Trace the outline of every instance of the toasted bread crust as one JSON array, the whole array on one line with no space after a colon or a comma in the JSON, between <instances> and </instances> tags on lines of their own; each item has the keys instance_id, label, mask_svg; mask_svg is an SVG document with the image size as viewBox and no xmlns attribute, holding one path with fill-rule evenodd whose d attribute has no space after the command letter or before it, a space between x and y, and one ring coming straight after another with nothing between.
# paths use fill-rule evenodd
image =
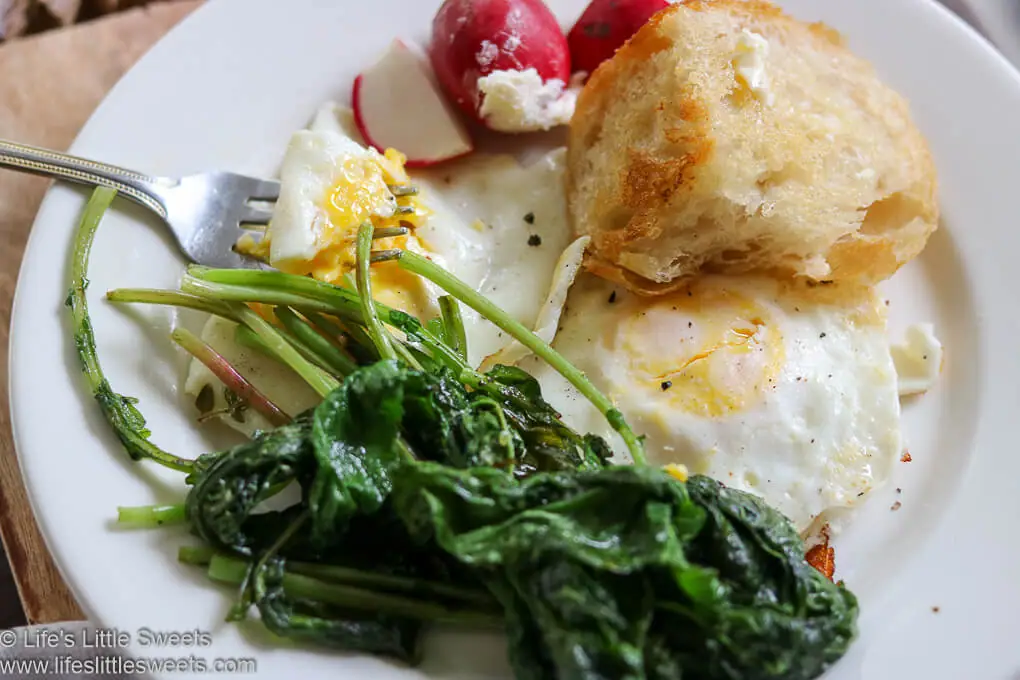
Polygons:
<instances>
[{"instance_id":1,"label":"toasted bread crust","mask_svg":"<svg viewBox=\"0 0 1020 680\"><path fill-rule=\"evenodd\" d=\"M879 80L869 63L849 52L838 33L824 25L798 22L770 3L754 0L687 0L660 12L592 75L579 98L569 135L567 186L569 208L575 232L593 236L589 269L643 293L667 292L700 273L766 272L868 285L886 278L921 251L938 221L935 169L926 142L911 120L907 102ZM769 41L765 67L775 101L765 101L738 78L733 55L746 29Z\"/></svg>"}]
</instances>

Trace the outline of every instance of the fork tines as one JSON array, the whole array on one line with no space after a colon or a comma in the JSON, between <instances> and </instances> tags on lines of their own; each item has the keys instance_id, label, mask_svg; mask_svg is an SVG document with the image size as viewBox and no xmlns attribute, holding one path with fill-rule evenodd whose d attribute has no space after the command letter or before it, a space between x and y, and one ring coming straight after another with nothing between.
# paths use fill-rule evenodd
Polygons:
<instances>
[{"instance_id":1,"label":"fork tines","mask_svg":"<svg viewBox=\"0 0 1020 680\"><path fill-rule=\"evenodd\" d=\"M396 197L416 196L419 191L416 185L387 185L387 187L392 194Z\"/></svg>"},{"instance_id":2,"label":"fork tines","mask_svg":"<svg viewBox=\"0 0 1020 680\"><path fill-rule=\"evenodd\" d=\"M410 231L404 227L385 227L383 228L378 228L374 229L372 238L375 239L387 238L406 235Z\"/></svg>"}]
</instances>

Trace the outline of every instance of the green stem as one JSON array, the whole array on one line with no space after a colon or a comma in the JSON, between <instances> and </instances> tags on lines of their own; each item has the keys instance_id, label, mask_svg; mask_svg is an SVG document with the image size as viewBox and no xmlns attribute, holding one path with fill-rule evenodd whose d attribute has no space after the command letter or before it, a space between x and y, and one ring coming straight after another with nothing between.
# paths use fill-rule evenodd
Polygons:
<instances>
[{"instance_id":1,"label":"green stem","mask_svg":"<svg viewBox=\"0 0 1020 680\"><path fill-rule=\"evenodd\" d=\"M183 523L186 519L184 503L172 505L157 505L126 507L118 507L118 523L132 527L143 528L150 528Z\"/></svg>"},{"instance_id":2,"label":"green stem","mask_svg":"<svg viewBox=\"0 0 1020 680\"><path fill-rule=\"evenodd\" d=\"M446 344L452 347L452 341L447 336L447 330L442 318L432 318L425 325L429 332Z\"/></svg>"},{"instance_id":3,"label":"green stem","mask_svg":"<svg viewBox=\"0 0 1020 680\"><path fill-rule=\"evenodd\" d=\"M391 345L400 359L412 369L421 371L423 369L422 365L406 345L395 339L391 338Z\"/></svg>"},{"instance_id":4,"label":"green stem","mask_svg":"<svg viewBox=\"0 0 1020 680\"><path fill-rule=\"evenodd\" d=\"M307 277L267 270L213 269L191 265L181 287L211 297L236 301L261 302L268 304L292 307L304 314L306 310L336 316L343 320L367 326L363 313L362 301L355 289L338 286ZM390 313L400 312L375 301L377 316L384 323L391 324Z\"/></svg>"},{"instance_id":5,"label":"green stem","mask_svg":"<svg viewBox=\"0 0 1020 680\"><path fill-rule=\"evenodd\" d=\"M155 445L149 439L150 434L143 416L136 406L137 400L115 392L105 376L98 357L94 333L89 315L86 291L89 284L87 276L91 248L100 222L116 195L116 191L108 188L96 188L86 206L73 245L70 269L70 289L64 304L69 307L73 328L74 345L90 391L106 420L128 454L133 460L150 459L165 467L186 473L192 471L193 461L175 456Z\"/></svg>"},{"instance_id":6,"label":"green stem","mask_svg":"<svg viewBox=\"0 0 1020 680\"><path fill-rule=\"evenodd\" d=\"M261 338L246 326L240 324L236 326L234 333L234 339L239 345L259 352L264 355L281 363L284 363Z\"/></svg>"},{"instance_id":7,"label":"green stem","mask_svg":"<svg viewBox=\"0 0 1020 680\"><path fill-rule=\"evenodd\" d=\"M264 294L276 293L285 296L295 296L291 302L283 302L287 297L278 298L281 302L272 304L285 304L292 307L301 307L300 300L313 300L326 305L321 311L361 322L361 304L358 294L352 290L307 277L267 270L213 269L197 266L189 266L183 283L200 288L200 283L219 284L226 287L218 289L226 291L244 288ZM384 320L390 309L378 304L379 311ZM215 286L210 290L217 290Z\"/></svg>"},{"instance_id":8,"label":"green stem","mask_svg":"<svg viewBox=\"0 0 1020 680\"><path fill-rule=\"evenodd\" d=\"M356 364L329 341L305 320L297 316L289 307L278 307L274 309L276 316L287 330L311 350L325 363L327 367L343 377L352 373L357 369Z\"/></svg>"},{"instance_id":9,"label":"green stem","mask_svg":"<svg viewBox=\"0 0 1020 680\"><path fill-rule=\"evenodd\" d=\"M620 412L604 394L578 369L548 344L489 300L462 281L425 258L409 251L395 251L393 256L404 269L428 279L447 292L476 311L499 328L516 339L560 373L602 413L612 428L621 435L635 464L647 465L646 457L640 440L634 433Z\"/></svg>"},{"instance_id":10,"label":"green stem","mask_svg":"<svg viewBox=\"0 0 1020 680\"><path fill-rule=\"evenodd\" d=\"M305 358L309 362L318 369L331 376L339 380L343 377L341 373L337 372L320 356L310 347L299 338L288 332L281 332L281 336Z\"/></svg>"},{"instance_id":11,"label":"green stem","mask_svg":"<svg viewBox=\"0 0 1020 680\"><path fill-rule=\"evenodd\" d=\"M301 312L305 317L315 328L324 333L330 338L339 342L346 334L345 330L336 322L322 314L315 312Z\"/></svg>"},{"instance_id":12,"label":"green stem","mask_svg":"<svg viewBox=\"0 0 1020 680\"><path fill-rule=\"evenodd\" d=\"M199 566L208 566L213 557L216 555L216 551L210 547L206 546L181 546L178 551L178 562Z\"/></svg>"},{"instance_id":13,"label":"green stem","mask_svg":"<svg viewBox=\"0 0 1020 680\"><path fill-rule=\"evenodd\" d=\"M358 362L345 346L351 342L358 342L357 338L353 335L339 323L324 315L316 312L301 310L297 310L305 317L312 326L334 343L337 348L353 366L357 367ZM365 336L363 336L366 346L370 344L370 340ZM361 331L360 327L354 327Z\"/></svg>"},{"instance_id":14,"label":"green stem","mask_svg":"<svg viewBox=\"0 0 1020 680\"><path fill-rule=\"evenodd\" d=\"M466 332L459 306L455 298L447 295L439 297L439 303L447 340L451 344L451 348L466 362L468 357Z\"/></svg>"},{"instance_id":15,"label":"green stem","mask_svg":"<svg viewBox=\"0 0 1020 680\"><path fill-rule=\"evenodd\" d=\"M209 299L228 302L261 303L276 306L285 306L310 309L314 311L344 316L348 311L335 306L326 301L299 294L266 287L225 284L204 280L185 275L182 280L181 286L182 290L193 295ZM359 322L361 321L360 308L354 314L353 318Z\"/></svg>"},{"instance_id":16,"label":"green stem","mask_svg":"<svg viewBox=\"0 0 1020 680\"><path fill-rule=\"evenodd\" d=\"M240 302L256 302L293 308L305 315L316 313L333 315L345 322L349 329L348 333L353 340L377 352L374 341L360 326L367 326L360 295L352 290L312 279L276 271L256 270L215 269L191 265L182 282L182 290L201 296L221 300ZM377 318L381 323L400 328L405 321L413 321L420 329L418 333L424 345L449 365L466 365L460 357L420 324L417 319L372 300Z\"/></svg>"},{"instance_id":17,"label":"green stem","mask_svg":"<svg viewBox=\"0 0 1020 680\"><path fill-rule=\"evenodd\" d=\"M476 604L483 607L497 607L495 600L487 593L481 590L472 590L416 578L404 577L326 564L298 562L287 562L287 571L324 581L354 586L364 586L378 590L415 595L445 598Z\"/></svg>"},{"instance_id":18,"label":"green stem","mask_svg":"<svg viewBox=\"0 0 1020 680\"><path fill-rule=\"evenodd\" d=\"M437 622L466 625L499 626L503 625L503 617L496 608L477 609L431 602L424 602L355 587L325 582L301 574L287 573L283 577L283 589L290 596L374 614L384 614ZM219 582L237 585L242 584L248 571L248 563L242 560L217 554L209 561L208 574L211 579Z\"/></svg>"},{"instance_id":19,"label":"green stem","mask_svg":"<svg viewBox=\"0 0 1020 680\"><path fill-rule=\"evenodd\" d=\"M490 594L482 590L477 590L416 578L392 575L321 563L299 562L288 560L286 564L286 571L328 582L356 586L367 586L375 589L414 595L432 596L472 603L484 607L498 606ZM183 563L199 566L208 566L213 558L218 555L224 559L236 559L218 552L207 546L180 546L177 559Z\"/></svg>"},{"instance_id":20,"label":"green stem","mask_svg":"<svg viewBox=\"0 0 1020 680\"><path fill-rule=\"evenodd\" d=\"M461 625L501 626L505 620L495 606L480 610L457 605L418 601L402 597L384 594L349 586L325 583L309 577L295 574L286 574L283 580L284 591L295 596L317 600L340 607L348 607L372 613L381 613L442 623Z\"/></svg>"},{"instance_id":21,"label":"green stem","mask_svg":"<svg viewBox=\"0 0 1020 680\"><path fill-rule=\"evenodd\" d=\"M391 343L391 338L380 320L372 294L372 285L370 273L371 264L370 257L373 238L372 234L373 230L371 223L365 222L359 229L357 241L357 283L362 312L368 333L379 352L381 358L385 360L397 360L397 355Z\"/></svg>"},{"instance_id":22,"label":"green stem","mask_svg":"<svg viewBox=\"0 0 1020 680\"><path fill-rule=\"evenodd\" d=\"M253 598L260 600L265 596L264 583L260 578L260 573L270 558L274 556L291 539L310 517L310 511L305 508L258 558L247 572L246 577L242 584L241 598L232 614L231 619L240 620L244 617L245 611Z\"/></svg>"},{"instance_id":23,"label":"green stem","mask_svg":"<svg viewBox=\"0 0 1020 680\"><path fill-rule=\"evenodd\" d=\"M268 346L259 336L246 326L238 325L235 330L234 339L238 344L258 352L288 367L287 363ZM315 368L323 373L326 377L331 376L324 361L321 366L315 362L322 361L311 349L302 343L296 338L289 334L284 338L293 346L307 359L311 362L316 363Z\"/></svg>"},{"instance_id":24,"label":"green stem","mask_svg":"<svg viewBox=\"0 0 1020 680\"><path fill-rule=\"evenodd\" d=\"M237 321L235 315L224 305L220 301L176 291L145 289L116 289L107 292L107 299L112 302L121 303L134 303L172 306L193 309L226 318L233 321Z\"/></svg>"},{"instance_id":25,"label":"green stem","mask_svg":"<svg viewBox=\"0 0 1020 680\"><path fill-rule=\"evenodd\" d=\"M262 338L245 325L239 325L235 328L234 339L239 345L256 351L271 359L287 367L292 369ZM307 359L314 364L315 360L314 353L295 338L289 335L284 338ZM326 369L316 364L312 368L319 372L323 380L327 380L333 377Z\"/></svg>"},{"instance_id":26,"label":"green stem","mask_svg":"<svg viewBox=\"0 0 1020 680\"><path fill-rule=\"evenodd\" d=\"M313 314L318 320L312 321L322 330L330 331L337 329L367 355L369 360L373 362L378 359L378 353L371 339L360 324L360 314L358 322L349 320L338 324L326 325L320 325L319 319L327 324L331 324L330 319L305 309L298 310L310 320Z\"/></svg>"},{"instance_id":27,"label":"green stem","mask_svg":"<svg viewBox=\"0 0 1020 680\"><path fill-rule=\"evenodd\" d=\"M188 281L187 276L182 286L191 292L138 289L119 289L108 292L107 296L111 301L125 303L138 303L168 305L192 309L216 315L240 324L240 317L227 302L255 302L278 305L299 303L303 305L316 306L323 311L333 311L333 307L299 296L253 288L225 287L200 281ZM243 325L239 325L235 332L235 340L243 346L254 349L283 363L287 363L278 355L253 331ZM292 343L312 362L319 356L305 344ZM328 373L325 369L335 370L331 363L323 361L323 367L317 367L324 376ZM284 338L290 341L294 338Z\"/></svg>"},{"instance_id":28,"label":"green stem","mask_svg":"<svg viewBox=\"0 0 1020 680\"><path fill-rule=\"evenodd\" d=\"M326 396L338 387L340 383L335 379L303 357L299 351L295 348L270 324L248 307L241 305L236 305L235 310L241 321L259 337L273 353L289 366L321 396Z\"/></svg>"},{"instance_id":29,"label":"green stem","mask_svg":"<svg viewBox=\"0 0 1020 680\"><path fill-rule=\"evenodd\" d=\"M279 426L289 423L292 419L230 364L225 358L209 345L182 326L172 332L171 339L208 368L223 384L275 426Z\"/></svg>"}]
</instances>

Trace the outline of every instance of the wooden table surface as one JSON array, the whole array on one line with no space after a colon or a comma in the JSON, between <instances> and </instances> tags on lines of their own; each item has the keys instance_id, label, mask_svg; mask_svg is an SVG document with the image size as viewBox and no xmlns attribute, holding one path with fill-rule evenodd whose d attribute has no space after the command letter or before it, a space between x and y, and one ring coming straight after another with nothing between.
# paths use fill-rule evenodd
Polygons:
<instances>
[{"instance_id":1,"label":"wooden table surface","mask_svg":"<svg viewBox=\"0 0 1020 680\"><path fill-rule=\"evenodd\" d=\"M176 0L25 39L14 40L0 47L0 138L64 151L105 94L132 64L170 28L198 5L200 0ZM33 518L13 447L7 391L3 388L0 406L0 531L27 622L40 623L85 619L54 564ZM0 384L7 386L8 342L12 299L22 255L31 224L49 182L41 178L0 170L0 291Z\"/></svg>"}]
</instances>

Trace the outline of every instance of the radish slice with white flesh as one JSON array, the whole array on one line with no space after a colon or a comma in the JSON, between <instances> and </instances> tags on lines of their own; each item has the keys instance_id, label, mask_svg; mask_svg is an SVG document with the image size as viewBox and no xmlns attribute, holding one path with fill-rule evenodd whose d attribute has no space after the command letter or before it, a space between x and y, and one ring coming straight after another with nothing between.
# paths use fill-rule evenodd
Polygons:
<instances>
[{"instance_id":1,"label":"radish slice with white flesh","mask_svg":"<svg viewBox=\"0 0 1020 680\"><path fill-rule=\"evenodd\" d=\"M451 105L447 103L431 73L428 62L402 41L396 39L380 59L356 78L353 85L352 100L356 125L366 142L382 153L390 147L406 155L408 167L423 167L466 155L474 149L472 140Z\"/></svg>"}]
</instances>

